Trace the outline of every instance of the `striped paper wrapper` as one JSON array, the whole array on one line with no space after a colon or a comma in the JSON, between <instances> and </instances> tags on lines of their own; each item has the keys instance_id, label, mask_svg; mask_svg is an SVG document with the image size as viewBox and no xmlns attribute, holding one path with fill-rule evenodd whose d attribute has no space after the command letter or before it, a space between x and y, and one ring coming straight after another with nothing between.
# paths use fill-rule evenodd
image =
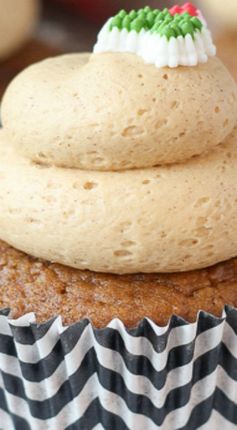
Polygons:
<instances>
[{"instance_id":1,"label":"striped paper wrapper","mask_svg":"<svg viewBox=\"0 0 237 430\"><path fill-rule=\"evenodd\" d=\"M18 319L9 319L9 310L0 311L0 430L46 430L89 430L94 429L125 430L151 430L159 429L168 430L217 429L234 430L237 426L237 310L226 306L221 319L200 311L195 323L190 324L178 317L173 316L166 327L159 327L148 319L144 319L137 328L130 330L126 329L120 320L115 319L104 329L95 329L87 319L70 326L63 326L60 316L44 324L37 325L34 314L28 314Z\"/></svg>"}]
</instances>

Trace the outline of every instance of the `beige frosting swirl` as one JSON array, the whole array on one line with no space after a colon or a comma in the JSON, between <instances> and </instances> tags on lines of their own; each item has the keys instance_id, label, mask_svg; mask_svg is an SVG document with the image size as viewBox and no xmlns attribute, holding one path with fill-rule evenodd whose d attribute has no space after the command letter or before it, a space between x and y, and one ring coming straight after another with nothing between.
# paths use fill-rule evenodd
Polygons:
<instances>
[{"instance_id":1,"label":"beige frosting swirl","mask_svg":"<svg viewBox=\"0 0 237 430\"><path fill-rule=\"evenodd\" d=\"M233 130L237 122L237 103L236 86L223 65L216 59L192 69L163 70L162 76L158 68L145 65L131 54L97 54L85 65L86 58L77 54L55 58L31 67L15 79L5 95L2 108L4 128L0 135L0 202L0 238L32 255L78 268L115 273L158 272L184 271L208 266L237 255L237 212L236 207L237 185L237 129ZM159 161L162 166L148 167Z\"/></svg>"},{"instance_id":2,"label":"beige frosting swirl","mask_svg":"<svg viewBox=\"0 0 237 430\"><path fill-rule=\"evenodd\" d=\"M237 112L237 89L235 83L222 63L216 57L196 67L183 67L158 69L152 65L146 65L137 55L122 53L108 53L106 54L92 54L88 62L81 67L81 54L68 55L43 61L26 69L10 85L4 97L2 108L2 121L11 141L19 152L33 160L60 166L98 170L121 170L132 168L150 167L161 164L181 162L214 148L228 136L236 124Z\"/></svg>"},{"instance_id":3,"label":"beige frosting swirl","mask_svg":"<svg viewBox=\"0 0 237 430\"><path fill-rule=\"evenodd\" d=\"M0 135L0 176L1 180L0 195L1 208L0 215L0 238L30 254L78 268L119 273L184 271L207 266L237 255L237 212L236 207L237 185L237 130L224 144L219 146L207 156L198 157L182 165L133 170L121 172L103 172L40 166L17 154L8 144L2 131Z\"/></svg>"}]
</instances>

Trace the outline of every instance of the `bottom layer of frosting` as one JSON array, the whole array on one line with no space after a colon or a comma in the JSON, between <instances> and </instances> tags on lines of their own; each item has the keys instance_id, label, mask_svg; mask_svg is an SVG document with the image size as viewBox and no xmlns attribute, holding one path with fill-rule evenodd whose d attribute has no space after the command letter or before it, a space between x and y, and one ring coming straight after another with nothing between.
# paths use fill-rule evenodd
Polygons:
<instances>
[{"instance_id":1,"label":"bottom layer of frosting","mask_svg":"<svg viewBox=\"0 0 237 430\"><path fill-rule=\"evenodd\" d=\"M15 247L31 255L77 268L109 273L166 272L184 271L206 267L237 256L237 238L236 234L237 222L236 202L237 190L237 156L236 133L214 151L203 157L197 157L182 165L133 170L121 172L101 172L43 166L35 164L15 153L4 139L3 131L0 137L0 176L1 180L0 195L0 238Z\"/></svg>"}]
</instances>

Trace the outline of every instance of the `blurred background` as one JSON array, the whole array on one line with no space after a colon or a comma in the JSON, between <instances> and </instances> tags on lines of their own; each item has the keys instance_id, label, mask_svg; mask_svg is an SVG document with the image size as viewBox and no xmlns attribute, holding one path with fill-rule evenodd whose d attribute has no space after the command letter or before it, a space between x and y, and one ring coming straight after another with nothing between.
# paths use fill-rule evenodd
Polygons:
<instances>
[{"instance_id":1,"label":"blurred background","mask_svg":"<svg viewBox=\"0 0 237 430\"><path fill-rule=\"evenodd\" d=\"M62 53L76 51L91 51L96 39L96 35L104 21L121 8L130 9L144 6L148 4L155 7L167 7L176 4L183 4L183 1L136 0L132 1L126 0L0 0L0 96L2 95L10 80L20 71L28 65L44 58ZM233 76L237 79L237 0L198 0L193 3L201 7L209 22L209 26L213 32L219 55L229 68Z\"/></svg>"}]
</instances>

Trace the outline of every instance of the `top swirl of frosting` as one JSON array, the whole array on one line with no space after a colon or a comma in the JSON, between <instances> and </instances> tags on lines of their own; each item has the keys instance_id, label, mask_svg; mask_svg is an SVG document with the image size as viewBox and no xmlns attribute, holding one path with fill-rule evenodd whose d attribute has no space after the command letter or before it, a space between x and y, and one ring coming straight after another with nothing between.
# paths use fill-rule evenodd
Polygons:
<instances>
[{"instance_id":1,"label":"top swirl of frosting","mask_svg":"<svg viewBox=\"0 0 237 430\"><path fill-rule=\"evenodd\" d=\"M237 110L236 85L218 58L210 58L216 53L202 13L188 2L183 7L175 6L171 9L157 10L146 7L137 11L121 11L107 22L99 35L92 56L71 55L45 60L26 69L9 86L2 103L2 118L4 127L12 143L20 153L34 161L56 166L91 170L114 171L185 162L192 157L206 152L218 145L231 133L236 124Z\"/></svg>"},{"instance_id":2,"label":"top swirl of frosting","mask_svg":"<svg viewBox=\"0 0 237 430\"><path fill-rule=\"evenodd\" d=\"M19 152L34 161L46 164L90 170L121 170L184 162L192 157L210 150L216 146L228 136L236 125L237 109L237 91L235 82L221 62L216 58L211 58L206 64L200 64L195 67L157 68L152 65L147 65L140 57L133 54L110 52L83 57L79 54L68 55L46 60L30 67L15 78L8 88L2 103L2 121L9 139Z\"/></svg>"}]
</instances>

